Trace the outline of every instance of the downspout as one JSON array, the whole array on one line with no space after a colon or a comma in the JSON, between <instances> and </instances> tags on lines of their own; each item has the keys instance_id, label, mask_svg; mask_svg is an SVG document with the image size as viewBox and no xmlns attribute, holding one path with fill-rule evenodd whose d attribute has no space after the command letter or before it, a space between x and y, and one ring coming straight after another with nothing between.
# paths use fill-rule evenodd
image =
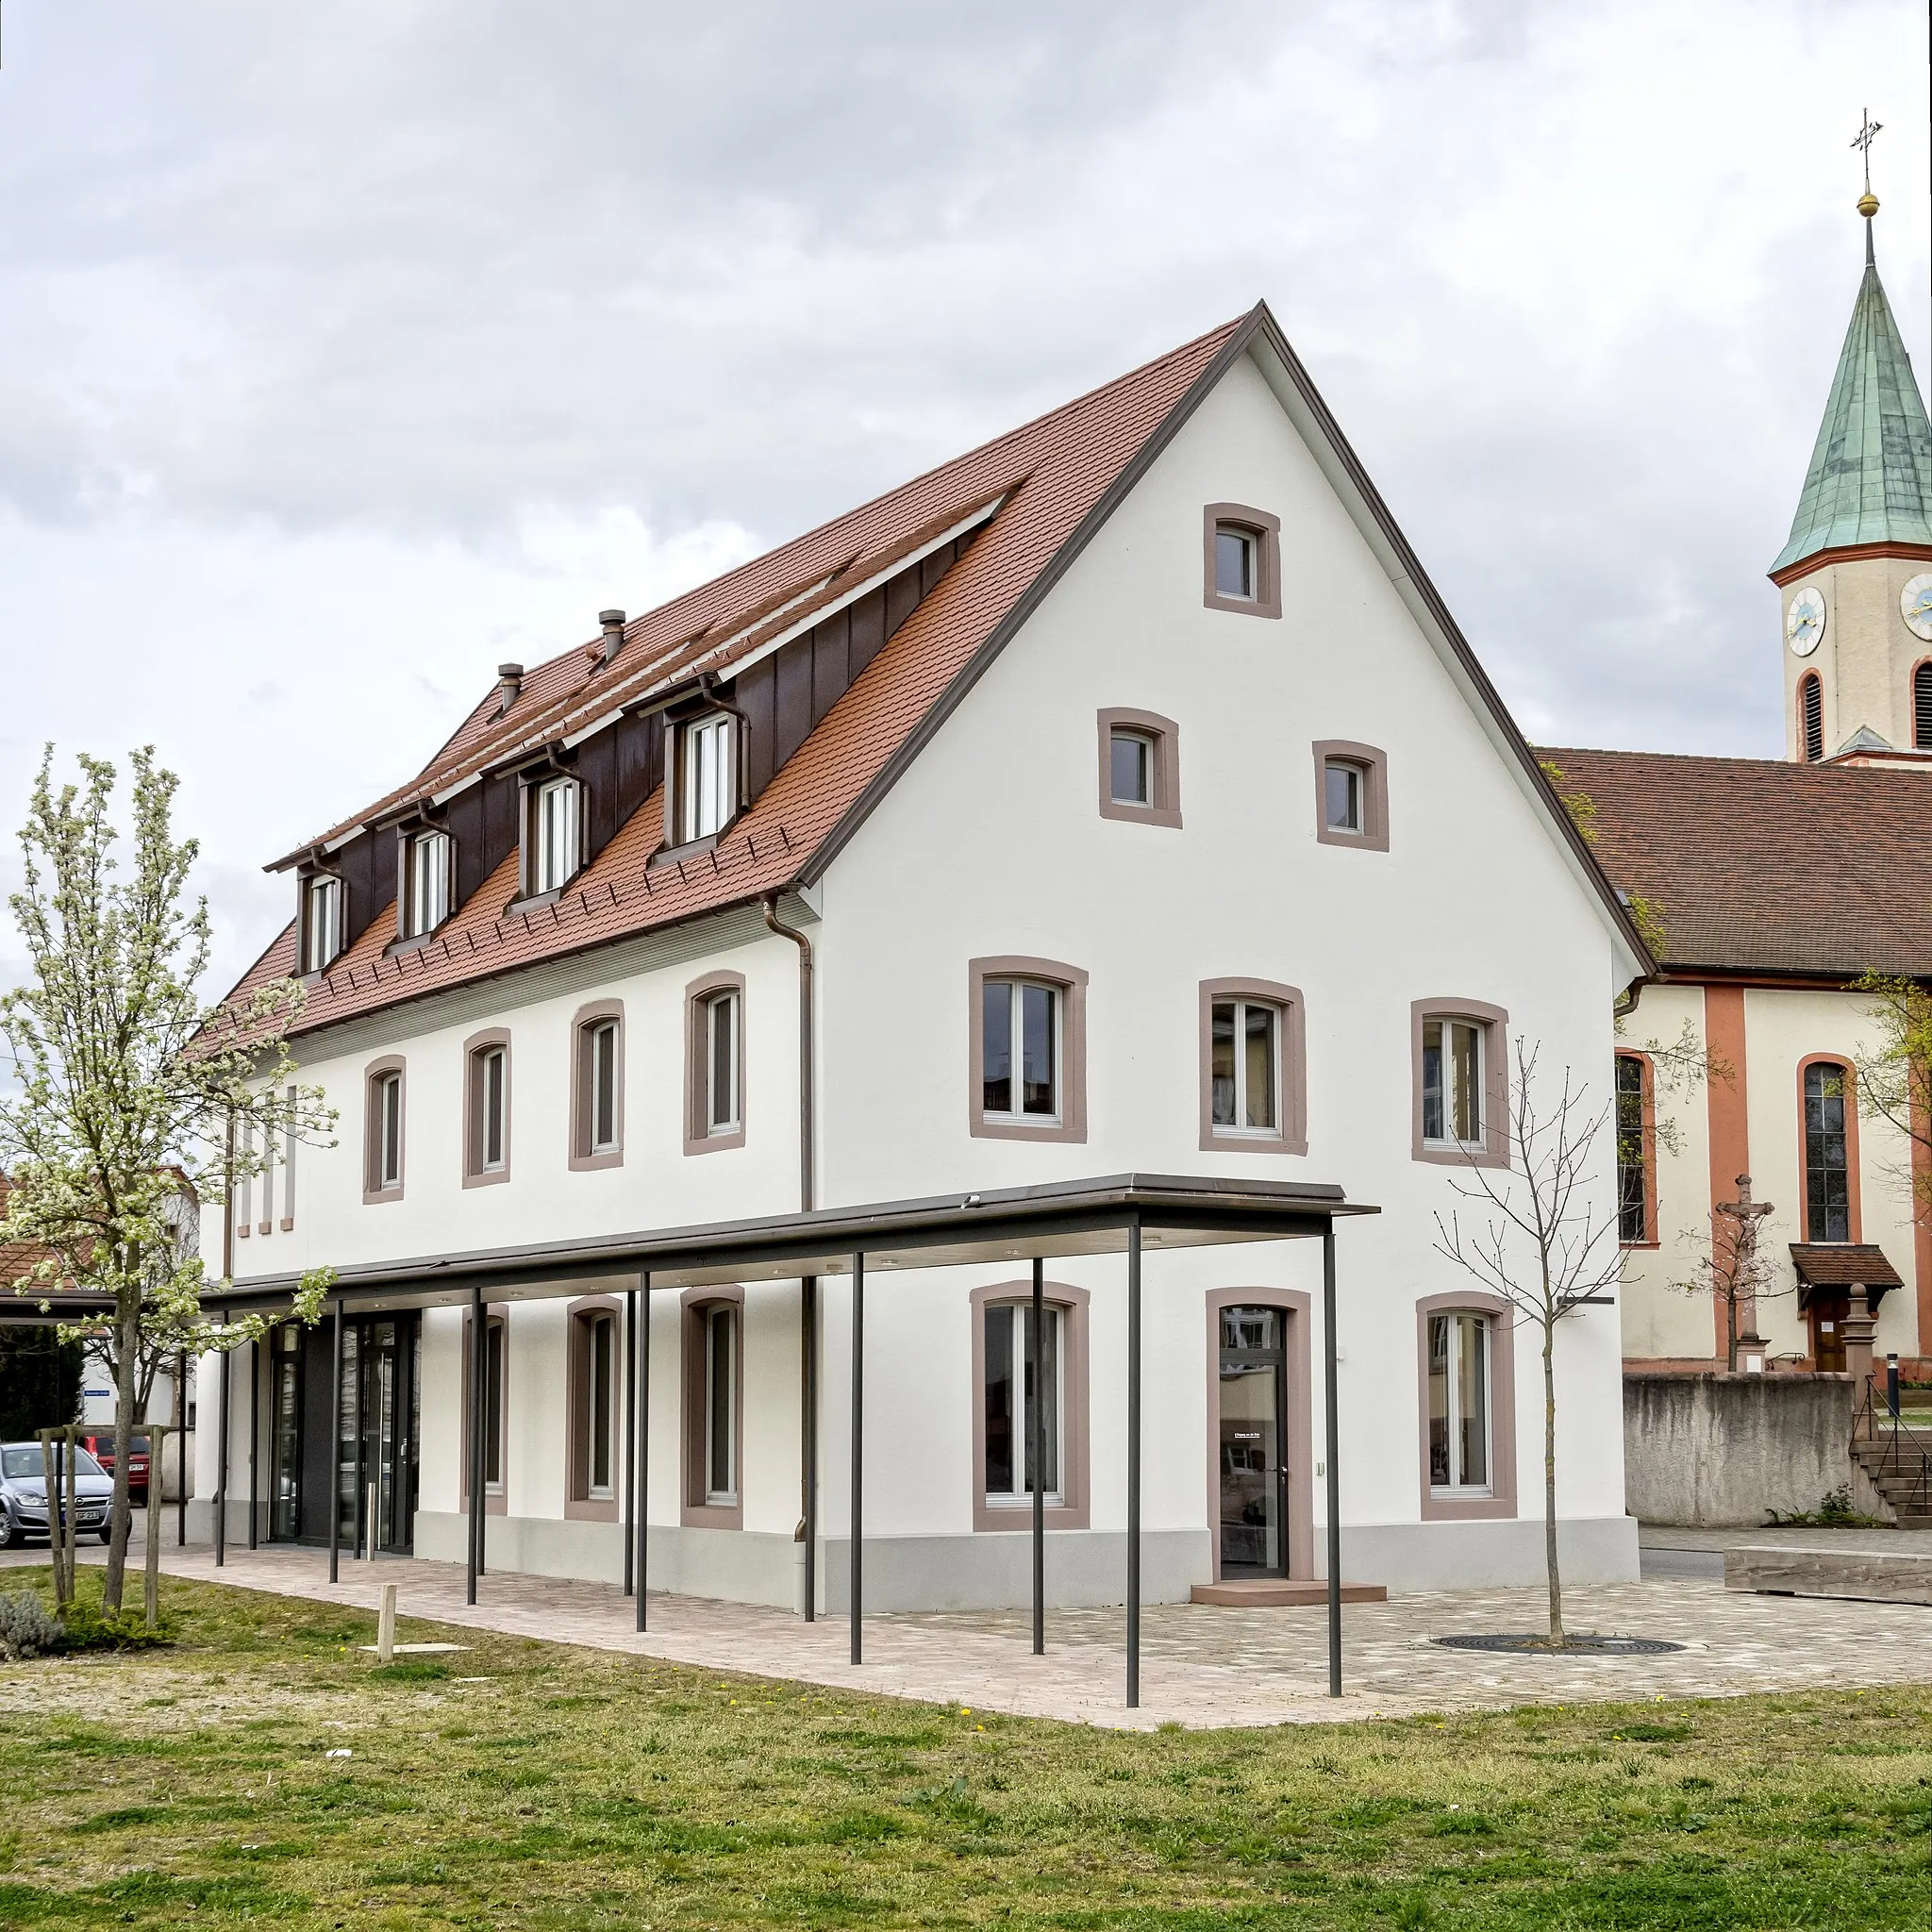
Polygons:
<instances>
[{"instance_id":1,"label":"downspout","mask_svg":"<svg viewBox=\"0 0 1932 1932\"><path fill-rule=\"evenodd\" d=\"M817 1279L813 1276L801 1277L801 1515L794 1539L803 1545L803 1616L808 1623L816 1620L817 1525ZM765 924L774 934L791 941L798 947L799 989L799 1130L801 1210L809 1211L815 1205L814 1083L814 966L812 947L805 932L784 924L777 916L778 894L769 892L760 902Z\"/></svg>"}]
</instances>

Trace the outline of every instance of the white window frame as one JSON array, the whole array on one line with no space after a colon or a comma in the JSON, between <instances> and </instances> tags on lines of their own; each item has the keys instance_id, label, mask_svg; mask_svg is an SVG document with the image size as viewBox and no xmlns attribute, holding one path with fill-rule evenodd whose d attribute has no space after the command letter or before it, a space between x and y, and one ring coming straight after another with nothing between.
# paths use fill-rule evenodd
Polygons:
<instances>
[{"instance_id":1,"label":"white window frame","mask_svg":"<svg viewBox=\"0 0 1932 1932\"><path fill-rule=\"evenodd\" d=\"M1283 1037L1286 1017L1280 1003L1236 994L1215 997L1209 1002L1210 1121L1214 1136L1276 1141L1283 1138ZM1243 1049L1246 1034L1246 1016L1252 1009L1268 1015L1272 1067L1274 1120L1265 1125L1247 1124L1247 1057ZM1216 1008L1231 1005L1235 1010L1235 1074L1234 1121L1224 1123L1213 1117L1211 1105L1213 1015Z\"/></svg>"},{"instance_id":2,"label":"white window frame","mask_svg":"<svg viewBox=\"0 0 1932 1932\"><path fill-rule=\"evenodd\" d=\"M688 843L721 833L735 815L737 807L736 757L736 721L727 713L708 713L683 723L678 732L679 843Z\"/></svg>"},{"instance_id":3,"label":"white window frame","mask_svg":"<svg viewBox=\"0 0 1932 1932\"><path fill-rule=\"evenodd\" d=\"M499 1042L476 1048L472 1055L474 1103L477 1114L474 1124L476 1174L494 1174L506 1172L508 1164L508 1057L507 1045ZM492 1129L497 1146L493 1158L491 1150Z\"/></svg>"},{"instance_id":4,"label":"white window frame","mask_svg":"<svg viewBox=\"0 0 1932 1932\"><path fill-rule=\"evenodd\" d=\"M1483 1310L1448 1308L1431 1311L1427 1317L1430 1344L1425 1358L1425 1372L1433 1375L1435 1324L1443 1323L1448 1340L1444 1354L1445 1403L1450 1480L1446 1483L1430 1482L1430 1495L1442 1498L1487 1497L1495 1494L1495 1432L1494 1401L1495 1317ZM1465 1342L1465 1324L1478 1327L1483 1335L1480 1389L1482 1408L1485 1480L1475 1484L1464 1480L1462 1467L1461 1414L1458 1404Z\"/></svg>"},{"instance_id":5,"label":"white window frame","mask_svg":"<svg viewBox=\"0 0 1932 1932\"><path fill-rule=\"evenodd\" d=\"M375 1110L378 1139L374 1192L391 1192L402 1187L403 1100L402 1073L392 1068L375 1076Z\"/></svg>"},{"instance_id":6,"label":"white window frame","mask_svg":"<svg viewBox=\"0 0 1932 1932\"><path fill-rule=\"evenodd\" d=\"M585 1077L587 1082L585 1129L585 1152L591 1156L601 1156L620 1150L619 1060L621 1050L621 1023L614 1016L591 1021L586 1024ZM608 1134L599 1134L604 1071L608 1068Z\"/></svg>"},{"instance_id":7,"label":"white window frame","mask_svg":"<svg viewBox=\"0 0 1932 1932\"><path fill-rule=\"evenodd\" d=\"M1157 808L1158 740L1155 733L1136 726L1118 724L1109 727L1108 797L1112 804L1147 810ZM1143 791L1140 796L1124 796L1114 788L1112 748L1123 741L1133 743L1141 750Z\"/></svg>"},{"instance_id":8,"label":"white window frame","mask_svg":"<svg viewBox=\"0 0 1932 1932\"><path fill-rule=\"evenodd\" d=\"M984 1302L978 1314L983 1325L995 1311L1006 1311L1011 1325L1010 1342L1013 1386L1020 1397L1014 1425L1019 1433L1011 1461L1015 1488L1007 1492L984 1489L985 1456L983 1443L978 1475L987 1507L1031 1509L1032 1491L1026 1485L1026 1450L1030 1443L1031 1421L1024 1396L1025 1324L1032 1307L1029 1296ZM1044 1491L1043 1507L1057 1509L1067 1507L1067 1364L1070 1311L1064 1304L1048 1299L1043 1309L1053 1340L1053 1407L1049 1444L1057 1486ZM991 1351L983 1340L982 1384L977 1395L984 1411Z\"/></svg>"},{"instance_id":9,"label":"white window frame","mask_svg":"<svg viewBox=\"0 0 1932 1932\"><path fill-rule=\"evenodd\" d=\"M619 1344L615 1314L608 1310L595 1310L585 1317L586 1331L583 1339L585 1387L583 1479L586 1500L614 1502L619 1463L617 1441ZM600 1447L606 1463L605 1480L600 1484L595 1472ZM599 1428L598 1408L600 1392L604 1398L603 1426ZM608 1349L601 1366L598 1352L600 1337Z\"/></svg>"},{"instance_id":10,"label":"white window frame","mask_svg":"<svg viewBox=\"0 0 1932 1932\"><path fill-rule=\"evenodd\" d=\"M1446 1013L1426 1015L1423 1021L1422 1041L1423 1068L1421 1095L1423 1145L1432 1150L1449 1150L1475 1154L1488 1152L1487 1089L1490 1025L1485 1022ZM1448 1073L1453 1061L1450 1029L1466 1029L1474 1040L1473 1092L1474 1132L1467 1138L1458 1137L1453 1130L1454 1095ZM1433 1135L1428 1131L1429 1090L1427 1080L1429 1029L1440 1028L1438 1057L1442 1132Z\"/></svg>"},{"instance_id":11,"label":"white window frame","mask_svg":"<svg viewBox=\"0 0 1932 1932\"><path fill-rule=\"evenodd\" d=\"M402 891L398 897L405 916L401 936L406 939L421 937L432 932L450 915L454 844L447 833L433 828L411 833L404 841Z\"/></svg>"},{"instance_id":12,"label":"white window frame","mask_svg":"<svg viewBox=\"0 0 1932 1932\"><path fill-rule=\"evenodd\" d=\"M1223 519L1215 524L1215 595L1232 601L1257 604L1260 599L1260 549L1262 539L1260 533L1230 520ZM1221 558L1223 539L1235 539L1241 543L1245 560L1246 590L1231 591L1221 587Z\"/></svg>"},{"instance_id":13,"label":"white window frame","mask_svg":"<svg viewBox=\"0 0 1932 1932\"><path fill-rule=\"evenodd\" d=\"M730 986L704 996L703 1066L704 1127L706 1138L741 1133L742 1129L742 1000L739 989ZM730 1015L727 1076L729 1108L724 1117L720 1116L717 1071L719 1016L728 1008Z\"/></svg>"},{"instance_id":14,"label":"white window frame","mask_svg":"<svg viewBox=\"0 0 1932 1932\"><path fill-rule=\"evenodd\" d=\"M1367 836L1369 774L1359 760L1330 756L1324 760L1324 788L1323 806L1324 824L1329 832L1340 837L1359 839ZM1349 794L1354 808L1351 822L1337 823L1330 811L1328 789L1330 774L1344 774L1349 782Z\"/></svg>"},{"instance_id":15,"label":"white window frame","mask_svg":"<svg viewBox=\"0 0 1932 1932\"><path fill-rule=\"evenodd\" d=\"M739 1507L742 1477L738 1466L738 1405L740 1398L740 1356L742 1346L741 1305L724 1301L704 1307L704 1343L703 1491L705 1507ZM731 1476L728 1490L713 1486L718 1446L722 1441ZM721 1414L718 1405L721 1377L717 1348L721 1331L728 1335L729 1357L722 1364L725 1408Z\"/></svg>"},{"instance_id":16,"label":"white window frame","mask_svg":"<svg viewBox=\"0 0 1932 1932\"><path fill-rule=\"evenodd\" d=\"M328 874L314 874L305 879L303 908L304 973L312 974L323 973L341 950L341 931L342 882L338 876Z\"/></svg>"},{"instance_id":17,"label":"white window frame","mask_svg":"<svg viewBox=\"0 0 1932 1932\"><path fill-rule=\"evenodd\" d=\"M561 890L581 867L581 788L577 779L557 775L533 787L529 807L530 853L528 892L533 897Z\"/></svg>"},{"instance_id":18,"label":"white window frame","mask_svg":"<svg viewBox=\"0 0 1932 1932\"><path fill-rule=\"evenodd\" d=\"M1006 986L1008 995L1009 1079L1016 1110L999 1112L983 1105L988 1044L982 1032L981 1065L978 1071L982 1119L993 1124L1056 1127L1064 1124L1067 1075L1065 1040L1067 988L1042 979L988 974L983 987ZM1024 1111L1024 993L1028 989L1045 991L1051 1002L1051 1037L1053 1063L1053 1107L1050 1113Z\"/></svg>"}]
</instances>

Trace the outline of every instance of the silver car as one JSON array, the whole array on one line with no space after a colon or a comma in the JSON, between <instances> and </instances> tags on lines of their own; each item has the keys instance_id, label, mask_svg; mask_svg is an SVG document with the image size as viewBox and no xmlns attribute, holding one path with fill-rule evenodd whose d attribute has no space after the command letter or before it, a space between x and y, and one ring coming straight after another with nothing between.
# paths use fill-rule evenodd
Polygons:
<instances>
[{"instance_id":1,"label":"silver car","mask_svg":"<svg viewBox=\"0 0 1932 1932\"><path fill-rule=\"evenodd\" d=\"M48 1507L41 1445L36 1441L0 1444L0 1549L19 1547L29 1539L45 1540L48 1536ZM58 1449L55 1463L63 1504L67 1490L66 1455L75 1456L75 1534L96 1533L104 1543L109 1540L108 1509L113 1481L86 1449Z\"/></svg>"}]
</instances>

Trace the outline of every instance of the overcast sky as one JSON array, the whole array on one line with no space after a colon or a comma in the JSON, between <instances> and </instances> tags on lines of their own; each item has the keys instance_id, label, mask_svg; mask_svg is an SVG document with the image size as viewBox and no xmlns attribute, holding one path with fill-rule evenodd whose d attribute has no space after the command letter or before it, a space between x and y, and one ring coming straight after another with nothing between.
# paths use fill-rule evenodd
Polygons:
<instances>
[{"instance_id":1,"label":"overcast sky","mask_svg":"<svg viewBox=\"0 0 1932 1932\"><path fill-rule=\"evenodd\" d=\"M853 0L665 7L643 0L334 0L321 8L229 0L5 0L0 109L0 828L16 826L42 741L113 753L150 739L179 773L229 974L280 924L289 894L258 866L415 770L508 657L532 661L591 635L600 606L637 610L1268 298L1527 732L1545 741L1779 756L1776 596L1762 575L1784 541L1860 271L1856 132L1863 107L1887 125L1874 152L1880 267L1918 365L1927 338L1926 18L1918 6L1768 0L1517 4L982 0L971 8Z\"/></svg>"}]
</instances>

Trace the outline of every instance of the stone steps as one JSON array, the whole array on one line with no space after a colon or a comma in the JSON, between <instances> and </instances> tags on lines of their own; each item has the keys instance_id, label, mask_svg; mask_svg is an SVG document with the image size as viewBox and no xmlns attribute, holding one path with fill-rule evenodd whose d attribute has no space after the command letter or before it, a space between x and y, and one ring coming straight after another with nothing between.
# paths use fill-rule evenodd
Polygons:
<instances>
[{"instance_id":1,"label":"stone steps","mask_svg":"<svg viewBox=\"0 0 1932 1932\"><path fill-rule=\"evenodd\" d=\"M1327 1586L1324 1580L1269 1578L1244 1578L1192 1586L1190 1601L1195 1605L1256 1607L1323 1606L1327 1602ZM1384 1586L1342 1583L1340 1594L1343 1603L1386 1603L1388 1591Z\"/></svg>"}]
</instances>

